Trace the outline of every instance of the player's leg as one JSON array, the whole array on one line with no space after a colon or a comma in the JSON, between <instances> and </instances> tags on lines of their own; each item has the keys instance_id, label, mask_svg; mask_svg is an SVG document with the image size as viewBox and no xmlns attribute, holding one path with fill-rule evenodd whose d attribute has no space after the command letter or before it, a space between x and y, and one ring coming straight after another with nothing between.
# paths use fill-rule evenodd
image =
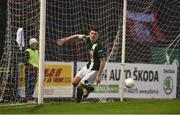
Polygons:
<instances>
[{"instance_id":1,"label":"player's leg","mask_svg":"<svg viewBox=\"0 0 180 115\"><path fill-rule=\"evenodd\" d=\"M90 85L85 85L84 87L86 88L83 88L83 97L81 98L87 98L88 97L90 93L94 91L94 87L93 87Z\"/></svg>"},{"instance_id":2,"label":"player's leg","mask_svg":"<svg viewBox=\"0 0 180 115\"><path fill-rule=\"evenodd\" d=\"M80 81L79 84L77 86L77 91L76 98L76 102L79 103L81 102L83 96L83 92L82 83Z\"/></svg>"},{"instance_id":3,"label":"player's leg","mask_svg":"<svg viewBox=\"0 0 180 115\"><path fill-rule=\"evenodd\" d=\"M81 81L81 77L79 76L78 76L74 77L74 79L72 81L73 86L75 86L76 87L79 83Z\"/></svg>"},{"instance_id":4,"label":"player's leg","mask_svg":"<svg viewBox=\"0 0 180 115\"><path fill-rule=\"evenodd\" d=\"M76 102L79 102L77 103L81 102L81 101L83 94L83 90L81 86L81 82L80 82L83 77L85 76L86 66L84 66L76 75L73 80L72 83L76 88L77 86L76 97Z\"/></svg>"},{"instance_id":5,"label":"player's leg","mask_svg":"<svg viewBox=\"0 0 180 115\"><path fill-rule=\"evenodd\" d=\"M76 97L76 102L79 102L77 103L81 102L81 100L83 95L83 91L79 86L78 88L78 84L79 84L81 80L80 76L77 76L73 79L72 83L76 88L77 86Z\"/></svg>"},{"instance_id":6,"label":"player's leg","mask_svg":"<svg viewBox=\"0 0 180 115\"><path fill-rule=\"evenodd\" d=\"M91 92L95 89L89 85L85 85L80 81L78 85L77 86L77 93L76 102L79 102L77 103L81 102L82 98L86 98L89 94Z\"/></svg>"},{"instance_id":7,"label":"player's leg","mask_svg":"<svg viewBox=\"0 0 180 115\"><path fill-rule=\"evenodd\" d=\"M25 98L28 103L30 103L34 102L33 94L34 94L35 87L37 79L37 73L35 69L31 67L27 66L25 70Z\"/></svg>"},{"instance_id":8,"label":"player's leg","mask_svg":"<svg viewBox=\"0 0 180 115\"><path fill-rule=\"evenodd\" d=\"M81 80L83 89L83 98L84 98L88 97L89 93L93 92L94 91L94 87L92 87L92 85L94 82L96 78L97 71L91 70L89 70L85 77Z\"/></svg>"},{"instance_id":9,"label":"player's leg","mask_svg":"<svg viewBox=\"0 0 180 115\"><path fill-rule=\"evenodd\" d=\"M25 72L25 99L27 102L30 98L30 90L31 92L30 85L30 80L31 76L30 69L29 67L26 67Z\"/></svg>"},{"instance_id":10,"label":"player's leg","mask_svg":"<svg viewBox=\"0 0 180 115\"><path fill-rule=\"evenodd\" d=\"M37 80L37 69L36 68L32 68L31 75L31 81L30 90L31 88L30 95L31 99L29 100L34 101L35 101L35 98L33 96L34 93Z\"/></svg>"}]
</instances>

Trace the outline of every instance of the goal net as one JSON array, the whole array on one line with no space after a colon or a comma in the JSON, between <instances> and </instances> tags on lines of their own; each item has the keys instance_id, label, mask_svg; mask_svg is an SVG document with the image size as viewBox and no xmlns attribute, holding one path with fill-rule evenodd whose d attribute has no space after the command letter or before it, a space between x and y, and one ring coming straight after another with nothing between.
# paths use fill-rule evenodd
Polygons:
<instances>
[{"instance_id":1,"label":"goal net","mask_svg":"<svg viewBox=\"0 0 180 115\"><path fill-rule=\"evenodd\" d=\"M85 44L81 40L69 42L60 47L56 45L56 40L73 34L81 33L88 34L88 30L89 26L93 25L97 26L100 31L100 37L99 39L103 44L107 50L108 54L108 62L121 62L121 54L123 14L123 0L46 0L46 32L45 61L58 61L63 62L84 61L88 60ZM126 32L125 59L125 63L136 63L159 64L163 64L165 63L170 64L174 63L179 65L180 61L180 28L180 4L178 0L127 0ZM30 38L34 37L38 39L39 35L40 4L38 0L7 0L7 20L6 37L3 55L0 62L0 101L7 102L18 102L22 100L18 90L19 84L25 84L21 82L19 71L24 67L21 65L23 58L24 49L28 47L28 42ZM25 47L20 51L16 40L16 36L18 28L23 28L24 32L24 37ZM180 90L178 88L178 96Z\"/></svg>"}]
</instances>

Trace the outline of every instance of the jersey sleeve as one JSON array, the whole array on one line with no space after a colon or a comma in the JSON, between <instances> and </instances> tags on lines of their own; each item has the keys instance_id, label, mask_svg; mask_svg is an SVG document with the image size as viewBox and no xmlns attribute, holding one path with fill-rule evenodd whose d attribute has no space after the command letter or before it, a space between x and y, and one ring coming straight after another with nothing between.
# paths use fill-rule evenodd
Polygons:
<instances>
[{"instance_id":1,"label":"jersey sleeve","mask_svg":"<svg viewBox=\"0 0 180 115\"><path fill-rule=\"evenodd\" d=\"M89 37L86 35L85 34L82 38L85 43L87 43L89 41Z\"/></svg>"}]
</instances>

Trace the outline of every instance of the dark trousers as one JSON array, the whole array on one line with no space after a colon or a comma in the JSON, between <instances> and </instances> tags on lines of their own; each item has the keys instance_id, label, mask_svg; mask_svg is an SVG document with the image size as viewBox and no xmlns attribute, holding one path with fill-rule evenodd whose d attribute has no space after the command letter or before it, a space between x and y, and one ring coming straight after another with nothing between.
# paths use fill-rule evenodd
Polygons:
<instances>
[{"instance_id":1,"label":"dark trousers","mask_svg":"<svg viewBox=\"0 0 180 115\"><path fill-rule=\"evenodd\" d=\"M25 96L26 100L33 100L34 98L33 99L33 95L35 88L35 87L37 80L37 68L27 66L25 70L26 77L25 80L25 94L26 98Z\"/></svg>"}]
</instances>

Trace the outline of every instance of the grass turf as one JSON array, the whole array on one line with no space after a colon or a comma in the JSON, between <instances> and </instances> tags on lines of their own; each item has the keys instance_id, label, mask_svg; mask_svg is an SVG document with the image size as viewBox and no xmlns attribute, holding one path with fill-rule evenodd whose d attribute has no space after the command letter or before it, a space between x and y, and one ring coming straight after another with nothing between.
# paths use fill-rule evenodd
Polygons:
<instances>
[{"instance_id":1,"label":"grass turf","mask_svg":"<svg viewBox=\"0 0 180 115\"><path fill-rule=\"evenodd\" d=\"M179 110L180 104L180 100L132 100L128 101L121 102L95 103L77 103L69 102L49 103L45 103L41 105L31 104L19 105L15 105L7 106L0 104L0 114L175 114L180 113L180 108Z\"/></svg>"}]
</instances>

